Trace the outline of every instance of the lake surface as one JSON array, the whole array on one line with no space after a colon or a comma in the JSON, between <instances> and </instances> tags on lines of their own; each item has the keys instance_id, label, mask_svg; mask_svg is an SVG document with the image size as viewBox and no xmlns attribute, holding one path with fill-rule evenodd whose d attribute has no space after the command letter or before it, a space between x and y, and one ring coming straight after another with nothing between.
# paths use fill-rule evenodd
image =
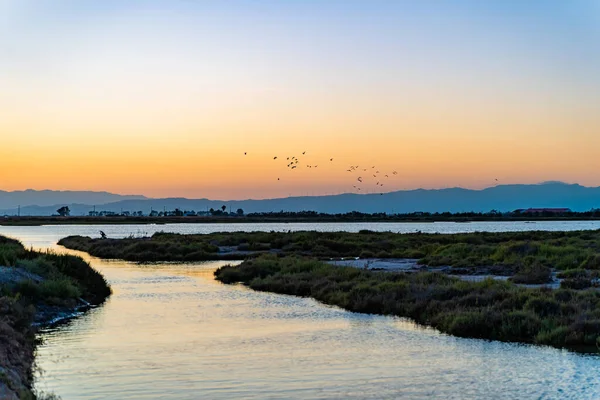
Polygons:
<instances>
[{"instance_id":1,"label":"lake surface","mask_svg":"<svg viewBox=\"0 0 600 400\"><path fill-rule=\"evenodd\" d=\"M132 263L103 261L84 255L111 283L114 294L104 305L57 328L43 332L37 356L36 388L46 392L51 391L65 399L230 399L234 398L277 399L447 398L452 399L485 398L592 399L600 397L600 356L584 355L551 348L456 338L418 327L403 319L352 313L320 304L313 300L251 291L243 287L222 285L213 279L213 272L222 262L141 266ZM515 223L333 224L171 225L0 227L0 233L21 239L26 246L57 249L56 240L71 234L97 235L100 228L111 237L148 234L161 230L188 233L234 230L373 230L439 232L600 229L599 222L541 222L534 224Z\"/></svg>"}]
</instances>

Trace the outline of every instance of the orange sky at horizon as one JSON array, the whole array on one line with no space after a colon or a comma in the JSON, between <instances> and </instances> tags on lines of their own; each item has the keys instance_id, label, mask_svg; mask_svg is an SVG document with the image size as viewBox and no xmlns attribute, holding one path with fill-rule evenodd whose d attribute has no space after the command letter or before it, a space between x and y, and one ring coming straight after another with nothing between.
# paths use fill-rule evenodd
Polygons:
<instances>
[{"instance_id":1,"label":"orange sky at horizon","mask_svg":"<svg viewBox=\"0 0 600 400\"><path fill-rule=\"evenodd\" d=\"M517 21L492 11L428 9L405 1L394 6L377 2L365 17L359 1L346 6L340 19L331 19L341 11L333 1L322 9L278 10L278 14L256 14L247 3L247 12L212 6L177 4L157 1L154 8L102 10L84 7L80 10L53 10L56 21L44 14L44 9L26 8L14 1L14 25L0 25L0 55L9 55L0 67L0 190L48 189L61 190L92 190L162 197L232 199L261 198L353 192L358 174L346 172L350 165L375 166L385 175L364 184L361 192L450 187L481 188L502 184L558 180L590 186L600 186L600 101L596 45L585 49L574 46L570 36L597 44L598 34L563 31L554 15L542 15L531 9L540 31L529 31L529 20ZM286 168L285 157L300 156L303 150L308 152L294 172ZM409 10L420 17L397 24ZM219 13L210 20L202 6ZM219 23L236 27L224 31ZM375 180L384 182L385 187L375 187ZM241 17L245 25L231 25ZM305 168L318 163L318 169Z\"/></svg>"}]
</instances>

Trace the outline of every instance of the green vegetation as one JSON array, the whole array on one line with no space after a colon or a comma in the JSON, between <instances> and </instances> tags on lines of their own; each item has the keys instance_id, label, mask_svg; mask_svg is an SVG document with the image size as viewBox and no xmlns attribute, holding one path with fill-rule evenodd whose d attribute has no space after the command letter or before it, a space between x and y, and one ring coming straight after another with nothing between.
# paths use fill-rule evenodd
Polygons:
<instances>
[{"instance_id":1,"label":"green vegetation","mask_svg":"<svg viewBox=\"0 0 600 400\"><path fill-rule=\"evenodd\" d=\"M32 322L40 310L71 310L81 303L81 298L92 304L100 304L111 294L110 288L100 273L95 270L81 258L69 255L62 255L49 252L43 253L25 249L20 242L0 236L0 318L0 358L0 369L12 372L0 375L0 393L13 393L20 398L29 399L41 398L54 399L58 397L51 395L35 394L31 389L32 375L31 370L34 358L35 338Z\"/></svg>"},{"instance_id":2,"label":"green vegetation","mask_svg":"<svg viewBox=\"0 0 600 400\"><path fill-rule=\"evenodd\" d=\"M229 258L227 254L219 254L219 247L212 244L208 241L202 240L196 240L196 236L187 237L180 235L175 235L157 233L151 238L102 239L97 240L85 237L73 236L61 239L58 243L68 248L84 251L97 257L108 259L121 259L131 261L147 262L162 261L180 261L178 262L224 259L239 259L240 255L234 255Z\"/></svg>"},{"instance_id":3,"label":"green vegetation","mask_svg":"<svg viewBox=\"0 0 600 400\"><path fill-rule=\"evenodd\" d=\"M103 276L82 259L77 256L56 254L51 252L43 253L22 249L17 255L17 259L2 265L15 267L40 277L40 282L35 279L24 280L9 289L33 301L41 301L45 303L56 305L67 305L71 299L77 301L80 297L92 304L99 304L112 293Z\"/></svg>"},{"instance_id":4,"label":"green vegetation","mask_svg":"<svg viewBox=\"0 0 600 400\"><path fill-rule=\"evenodd\" d=\"M536 262L525 266L518 270L516 274L512 277L510 279L512 282L520 284L539 284L548 283L552 280L551 272L550 268L539 263L540 262Z\"/></svg>"},{"instance_id":5,"label":"green vegetation","mask_svg":"<svg viewBox=\"0 0 600 400\"><path fill-rule=\"evenodd\" d=\"M448 266L466 273L473 273L482 267L496 267L497 274L510 275L518 274L516 279L526 283L547 282L549 278L549 269L566 270L580 268L588 270L600 270L600 231L556 232L533 231L528 232L448 234L399 234L388 232L362 231L358 233L336 232L313 232L251 232L217 233L202 235L187 235L164 233L157 233L149 238L129 239L94 239L87 237L73 236L62 239L59 244L69 248L84 251L101 258L123 259L133 261L198 261L214 259L241 259L267 252L277 253L282 256L294 255L324 259L341 257L380 258L403 258L418 259L421 264L431 266Z\"/></svg>"},{"instance_id":6,"label":"green vegetation","mask_svg":"<svg viewBox=\"0 0 600 400\"><path fill-rule=\"evenodd\" d=\"M599 344L600 330L600 292L593 290L578 291L569 289L532 289L520 287L509 282L488 279L482 282L466 282L443 274L427 272L413 273L376 272L347 267L334 266L315 260L292 257L281 258L274 255L266 255L251 260L247 260L237 267L225 266L215 272L216 279L227 284L240 282L256 290L314 298L324 303L341 307L350 311L408 317L421 324L431 326L445 333L465 337L541 344L559 347L580 346L595 346Z\"/></svg>"}]
</instances>

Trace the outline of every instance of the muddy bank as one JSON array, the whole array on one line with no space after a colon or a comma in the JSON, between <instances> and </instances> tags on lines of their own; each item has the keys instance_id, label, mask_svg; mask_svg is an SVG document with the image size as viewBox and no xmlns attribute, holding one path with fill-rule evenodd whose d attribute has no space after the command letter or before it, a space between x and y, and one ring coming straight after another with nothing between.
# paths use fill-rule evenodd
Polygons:
<instances>
[{"instance_id":1,"label":"muddy bank","mask_svg":"<svg viewBox=\"0 0 600 400\"><path fill-rule=\"evenodd\" d=\"M34 354L37 343L35 336L40 328L51 326L80 315L92 306L80 305L74 308L43 305L36 307L32 305L27 306L9 297L1 297L0 302L0 341L2 345L0 349L0 399L34 399L38 398L53 399L52 395L40 395L32 390L32 371L35 364Z\"/></svg>"},{"instance_id":2,"label":"muddy bank","mask_svg":"<svg viewBox=\"0 0 600 400\"><path fill-rule=\"evenodd\" d=\"M420 264L418 259L385 259L371 258L365 259L354 258L350 259L341 259L325 261L329 264L342 267L352 267L372 271L405 272L437 272L452 276L464 281L471 282L480 282L486 279L490 279L502 281L508 281L514 274L514 270L510 268L503 268L499 266L486 266L466 268L454 268L450 266L429 266ZM531 288L542 288L559 289L562 279L558 278L556 271L551 271L548 282L532 284L516 284L519 286Z\"/></svg>"}]
</instances>

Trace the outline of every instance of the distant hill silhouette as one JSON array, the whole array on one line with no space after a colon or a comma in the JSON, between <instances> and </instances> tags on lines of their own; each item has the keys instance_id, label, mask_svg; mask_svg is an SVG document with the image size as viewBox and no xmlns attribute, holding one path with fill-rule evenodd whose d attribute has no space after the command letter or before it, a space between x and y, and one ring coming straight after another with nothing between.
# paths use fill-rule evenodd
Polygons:
<instances>
[{"instance_id":1,"label":"distant hill silhouette","mask_svg":"<svg viewBox=\"0 0 600 400\"><path fill-rule=\"evenodd\" d=\"M59 206L66 205L70 207L72 215L86 215L96 205L96 209L117 212L123 210L149 213L151 209L159 211L176 209L202 211L212 208L218 209L224 204L233 211L241 207L245 212L310 211L329 213L340 213L358 211L367 213L382 212L392 213L423 212L486 212L494 209L500 211L512 211L519 208L542 207L567 207L574 211L587 211L593 208L600 208L600 187L586 187L576 184L567 184L559 182L546 183L529 185L521 184L497 186L481 190L474 190L459 188L399 191L383 194L345 194L325 196L294 197L260 200L238 200L234 201L176 198L152 199L141 196L130 196L139 198L121 199L103 204L99 199L107 198L111 196L126 197L106 193L104 198L98 193L96 198L86 191L95 201L80 200L70 197L64 192L63 202L57 202L51 206L35 205L21 208L21 215L52 215ZM17 209L0 209L0 214L14 215Z\"/></svg>"},{"instance_id":2,"label":"distant hill silhouette","mask_svg":"<svg viewBox=\"0 0 600 400\"><path fill-rule=\"evenodd\" d=\"M29 189L22 191L0 191L0 210L6 210L17 209L20 205L22 210L30 206L46 207L61 204L66 204L77 203L91 205L100 205L108 203L131 199L140 200L146 199L146 196L136 195L121 195L104 192L82 191L66 191L38 190ZM44 215L49 214L45 211Z\"/></svg>"}]
</instances>

